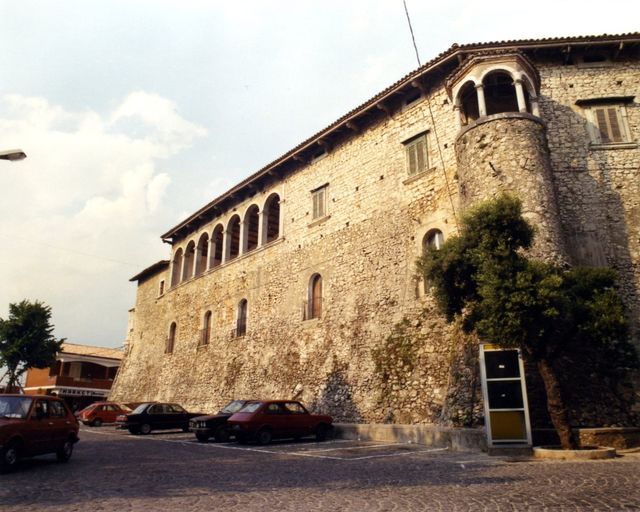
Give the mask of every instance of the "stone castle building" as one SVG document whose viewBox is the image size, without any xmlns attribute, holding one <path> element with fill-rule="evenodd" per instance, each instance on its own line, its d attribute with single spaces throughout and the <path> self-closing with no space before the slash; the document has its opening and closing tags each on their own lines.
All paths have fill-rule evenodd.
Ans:
<svg viewBox="0 0 640 512">
<path fill-rule="evenodd" d="M 433 301 L 417 273 L 415 262 L 427 246 L 438 246 L 455 232 L 465 208 L 507 190 L 522 198 L 526 217 L 538 227 L 533 256 L 557 262 L 615 267 L 638 344 L 640 301 L 640 104 L 640 34 L 455 45 L 232 188 L 162 235 L 171 246 L 170 260 L 155 263 L 131 279 L 138 282 L 136 305 L 131 312 L 126 354 L 110 398 L 129 401 L 172 400 L 194 409 L 213 410 L 232 398 L 295 397 L 344 421 L 473 424 L 482 416 L 477 345 L 438 315 Z M 638 400 L 629 384 L 583 383 L 571 392 L 573 421 L 582 424 L 629 423 L 629 405 Z M 534 375 L 529 384 L 531 397 L 536 396 Z"/>
</svg>

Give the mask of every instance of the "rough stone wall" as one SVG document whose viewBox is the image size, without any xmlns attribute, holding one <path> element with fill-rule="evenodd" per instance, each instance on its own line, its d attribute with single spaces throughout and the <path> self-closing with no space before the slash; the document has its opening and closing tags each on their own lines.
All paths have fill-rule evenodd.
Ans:
<svg viewBox="0 0 640 512">
<path fill-rule="evenodd" d="M 140 283 L 135 311 L 135 323 L 126 359 L 113 390 L 111 398 L 123 400 L 174 400 L 192 409 L 213 410 L 233 398 L 286 397 L 297 396 L 316 409 L 332 413 L 338 420 L 363 421 L 435 422 L 443 413 L 443 405 L 450 398 L 449 367 L 458 341 L 454 331 L 430 308 L 426 318 L 421 305 L 429 300 L 416 276 L 415 261 L 422 251 L 422 238 L 429 229 L 438 228 L 447 236 L 455 227 L 450 194 L 455 194 L 453 140 L 455 135 L 453 115 L 442 89 L 430 99 L 436 117 L 443 121 L 437 135 L 449 145 L 442 153 L 452 189 L 446 187 L 443 167 L 436 148 L 426 100 L 405 108 L 286 179 L 274 189 L 264 191 L 217 219 L 174 248 L 183 247 L 236 213 L 242 214 L 252 203 L 260 205 L 275 190 L 281 198 L 281 237 L 277 241 L 225 264 L 157 296 L 159 279 L 168 280 L 169 271 Z M 416 354 L 397 380 L 387 381 L 374 362 L 373 352 L 384 346 L 396 323 L 411 322 L 410 337 L 417 333 Z M 430 169 L 408 179 L 403 141 L 428 130 Z M 323 277 L 323 305 L 321 319 L 303 320 L 303 307 L 311 276 L 317 272 Z M 327 218 L 314 222 L 311 218 L 311 190 L 327 183 Z M 246 337 L 232 338 L 237 305 L 242 298 L 248 299 L 248 325 Z M 213 311 L 210 345 L 198 347 L 198 338 L 206 310 Z M 178 323 L 174 353 L 163 353 L 171 321 Z"/>
<path fill-rule="evenodd" d="M 430 102 L 437 125 L 433 127 L 426 100 L 399 110 L 267 190 L 263 190 L 173 247 L 182 248 L 236 213 L 242 215 L 251 204 L 262 206 L 270 193 L 277 192 L 281 200 L 281 238 L 157 296 L 160 278 L 168 284 L 170 270 L 139 283 L 133 326 L 124 362 L 112 390 L 111 399 L 130 401 L 172 400 L 194 410 L 213 411 L 232 398 L 298 397 L 317 410 L 329 412 L 338 420 L 371 422 L 475 424 L 482 419 L 482 405 L 478 373 L 477 340 L 469 339 L 438 315 L 414 269 L 426 231 L 439 228 L 446 237 L 454 233 L 461 208 L 505 188 L 519 193 L 538 228 L 540 255 L 551 255 L 553 247 L 577 260 L 576 234 L 590 233 L 603 243 L 607 261 L 620 271 L 626 300 L 633 309 L 637 326 L 639 270 L 638 149 L 590 151 L 584 121 L 574 104 L 577 98 L 639 93 L 637 65 L 617 66 L 608 71 L 539 63 L 542 84 L 540 101 L 542 124 L 522 116 L 499 118 L 473 128 L 460 138 L 454 112 L 443 87 L 432 88 Z M 408 178 L 403 141 L 428 130 L 430 171 Z M 303 321 L 303 307 L 311 276 L 318 272 L 323 278 L 322 318 Z M 311 190 L 328 183 L 327 218 L 312 222 Z M 248 299 L 248 325 L 246 337 L 232 338 L 239 300 Z M 209 309 L 213 314 L 210 344 L 198 347 L 204 315 Z M 174 353 L 163 353 L 172 320 L 178 324 Z M 640 131 L 636 103 L 628 108 L 632 134 L 636 139 Z M 443 162 L 434 143 L 437 130 Z M 593 414 L 606 418 L 605 406 Z M 576 411 L 575 423 L 590 423 L 579 416 Z M 463 192 L 461 202 L 457 194 L 459 183 Z"/>
<path fill-rule="evenodd" d="M 640 151 L 637 144 L 640 134 L 640 66 L 637 60 L 632 62 L 601 63 L 563 66 L 556 62 L 545 62 L 538 65 L 541 77 L 540 105 L 541 115 L 547 122 L 547 134 L 562 225 L 576 263 L 599 263 L 594 255 L 584 254 L 585 247 L 590 247 L 592 252 L 604 255 L 604 263 L 616 269 L 620 275 L 620 281 L 633 324 L 637 347 L 640 324 Z M 635 100 L 626 106 L 627 117 L 632 139 L 636 144 L 596 149 L 590 143 L 585 108 L 576 105 L 577 100 L 604 97 L 619 97 L 635 96 Z"/>
</svg>

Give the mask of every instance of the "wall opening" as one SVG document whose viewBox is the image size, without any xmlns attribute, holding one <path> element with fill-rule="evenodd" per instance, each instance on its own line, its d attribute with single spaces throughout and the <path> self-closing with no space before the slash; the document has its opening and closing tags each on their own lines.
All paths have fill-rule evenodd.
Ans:
<svg viewBox="0 0 640 512">
<path fill-rule="evenodd" d="M 228 247 L 228 260 L 234 259 L 239 256 L 240 244 L 240 218 L 238 215 L 234 215 L 229 222 L 227 227 Z"/>
<path fill-rule="evenodd" d="M 252 251 L 258 247 L 259 212 L 258 206 L 252 205 L 246 212 L 244 221 L 245 231 L 245 240 L 244 245 L 246 251 Z"/>
<path fill-rule="evenodd" d="M 276 240 L 279 236 L 280 222 L 280 197 L 276 194 L 272 194 L 265 203 L 264 213 L 266 225 L 265 228 L 265 239 L 266 243 Z"/>
<path fill-rule="evenodd" d="M 519 112 L 515 87 L 513 79 L 509 74 L 503 71 L 497 71 L 489 74 L 483 79 L 484 92 L 487 115 L 509 112 Z"/>
<path fill-rule="evenodd" d="M 204 233 L 200 238 L 198 244 L 196 253 L 195 276 L 199 276 L 206 270 L 207 266 L 208 255 L 209 247 L 209 237 L 207 233 Z"/>
</svg>

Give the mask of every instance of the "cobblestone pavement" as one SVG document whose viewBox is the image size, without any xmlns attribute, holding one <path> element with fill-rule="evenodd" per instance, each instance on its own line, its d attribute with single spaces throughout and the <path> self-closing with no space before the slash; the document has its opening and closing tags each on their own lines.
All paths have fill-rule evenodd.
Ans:
<svg viewBox="0 0 640 512">
<path fill-rule="evenodd" d="M 424 446 L 371 443 L 337 440 L 318 443 L 311 441 L 275 443 L 266 447 L 196 442 L 192 434 L 164 433 L 136 436 L 108 427 L 84 428 L 72 459 L 68 464 L 59 464 L 50 456 L 24 461 L 16 473 L 0 476 L 0 511 L 7 512 L 30 509 L 44 511 L 154 511 L 158 510 L 193 511 L 408 511 L 617 510 L 640 510 L 640 453 L 629 453 L 615 460 L 582 462 L 508 460 L 479 454 L 434 450 Z"/>
</svg>

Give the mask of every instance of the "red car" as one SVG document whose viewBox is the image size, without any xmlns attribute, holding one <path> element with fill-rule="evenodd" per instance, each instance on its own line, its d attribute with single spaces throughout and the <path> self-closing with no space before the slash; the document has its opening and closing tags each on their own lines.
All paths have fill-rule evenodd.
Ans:
<svg viewBox="0 0 640 512">
<path fill-rule="evenodd" d="M 98 427 L 105 423 L 115 423 L 117 415 L 126 414 L 131 410 L 121 405 L 113 402 L 95 402 L 76 413 L 76 416 L 83 424 Z"/>
<path fill-rule="evenodd" d="M 62 400 L 52 396 L 37 396 L 2 394 L 0 398 L 0 472 L 6 472 L 16 468 L 20 458 L 52 453 L 56 454 L 58 461 L 65 462 L 69 460 L 72 454 L 74 445 L 78 440 L 79 423 Z"/>
<path fill-rule="evenodd" d="M 315 436 L 318 441 L 324 441 L 332 431 L 332 424 L 333 420 L 331 416 L 310 414 L 300 402 L 288 400 L 272 400 L 268 401 L 251 401 L 240 410 L 229 418 L 228 423 L 231 431 L 239 442 L 246 442 L 253 439 L 260 444 L 268 444 L 273 438 L 292 438 L 297 439 L 308 436 Z"/>
</svg>

